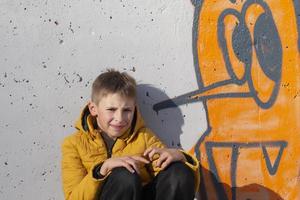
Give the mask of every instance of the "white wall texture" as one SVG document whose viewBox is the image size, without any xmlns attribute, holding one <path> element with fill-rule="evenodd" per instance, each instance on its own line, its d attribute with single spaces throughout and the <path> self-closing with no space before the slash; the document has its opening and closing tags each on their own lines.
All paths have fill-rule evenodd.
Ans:
<svg viewBox="0 0 300 200">
<path fill-rule="evenodd" d="M 142 112 L 148 125 L 170 146 L 176 146 L 180 143 L 186 149 L 190 149 L 206 128 L 205 112 L 200 102 L 160 111 L 158 115 L 152 110 L 152 104 L 197 89 L 197 85 L 194 71 L 192 49 L 192 25 L 194 8 L 189 0 L 73 0 L 0 0 L 0 152 L 0 199 L 35 199 L 56 200 L 63 199 L 60 171 L 60 147 L 62 139 L 74 131 L 73 125 L 83 107 L 88 100 L 92 81 L 100 73 L 111 67 L 127 72 L 136 78 L 137 82 L 142 85 L 139 89 L 139 100 Z"/>
</svg>

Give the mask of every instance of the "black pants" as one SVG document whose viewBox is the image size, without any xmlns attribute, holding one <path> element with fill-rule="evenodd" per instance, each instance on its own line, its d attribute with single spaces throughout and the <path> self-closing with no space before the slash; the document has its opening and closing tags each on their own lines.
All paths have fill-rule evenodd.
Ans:
<svg viewBox="0 0 300 200">
<path fill-rule="evenodd" d="M 162 171 L 155 177 L 153 181 L 145 186 L 142 186 L 140 179 L 137 173 L 130 173 L 127 169 L 123 168 L 115 168 L 109 176 L 103 186 L 101 192 L 100 196 L 100 200 L 193 200 L 195 192 L 194 189 L 194 176 L 192 170 L 190 169 L 184 164 L 180 162 L 176 162 L 169 165 L 166 169 Z"/>
</svg>

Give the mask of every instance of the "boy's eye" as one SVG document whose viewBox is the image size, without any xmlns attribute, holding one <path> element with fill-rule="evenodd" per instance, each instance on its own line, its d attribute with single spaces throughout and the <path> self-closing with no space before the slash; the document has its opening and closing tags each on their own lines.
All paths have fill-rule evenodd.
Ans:
<svg viewBox="0 0 300 200">
<path fill-rule="evenodd" d="M 129 109 L 124 109 L 124 112 L 131 112 L 133 110 Z"/>
<path fill-rule="evenodd" d="M 111 111 L 115 111 L 117 109 L 113 108 L 109 108 L 106 110 Z"/>
</svg>

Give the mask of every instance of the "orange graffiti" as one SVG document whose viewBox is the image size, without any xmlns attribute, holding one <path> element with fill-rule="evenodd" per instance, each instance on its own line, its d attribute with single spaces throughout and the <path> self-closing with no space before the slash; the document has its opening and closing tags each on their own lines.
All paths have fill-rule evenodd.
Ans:
<svg viewBox="0 0 300 200">
<path fill-rule="evenodd" d="M 295 12 L 292 1 L 283 0 L 249 1 L 209 1 L 203 1 L 198 20 L 197 54 L 203 92 L 191 95 L 192 99 L 203 98 L 207 107 L 209 128 L 211 129 L 199 144 L 200 162 L 204 169 L 212 173 L 203 173 L 204 186 L 207 199 L 218 199 L 225 194 L 228 199 L 260 199 L 271 200 L 275 197 L 292 200 L 299 198 L 300 138 L 300 99 L 299 95 L 300 81 L 299 54 L 297 47 L 297 32 Z M 256 184 L 255 188 L 250 184 Z M 224 183 L 221 187 L 219 182 Z M 226 188 L 227 184 L 231 189 Z M 219 191 L 223 189 L 223 193 Z"/>
<path fill-rule="evenodd" d="M 198 89 L 172 99 L 157 103 L 153 108 L 155 111 L 197 101 L 202 101 L 207 113 L 208 128 L 199 139 L 191 151 L 195 153 L 202 167 L 200 173 L 201 180 L 200 189 L 200 199 L 233 199 L 256 199 L 271 200 L 278 199 L 293 200 L 300 199 L 300 97 L 300 20 L 298 16 L 300 12 L 300 2 L 289 0 L 191 0 L 195 7 L 193 31 L 193 50 Z"/>
</svg>

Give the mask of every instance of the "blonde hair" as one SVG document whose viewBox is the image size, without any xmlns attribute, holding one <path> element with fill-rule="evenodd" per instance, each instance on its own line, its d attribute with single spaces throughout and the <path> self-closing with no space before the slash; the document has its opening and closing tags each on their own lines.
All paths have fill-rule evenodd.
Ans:
<svg viewBox="0 0 300 200">
<path fill-rule="evenodd" d="M 129 75 L 125 72 L 120 72 L 113 69 L 108 69 L 107 71 L 99 75 L 94 81 L 92 85 L 91 99 L 94 103 L 98 104 L 101 98 L 107 95 L 107 94 L 118 93 L 125 97 L 136 98 L 136 82 L 134 78 Z"/>
</svg>

